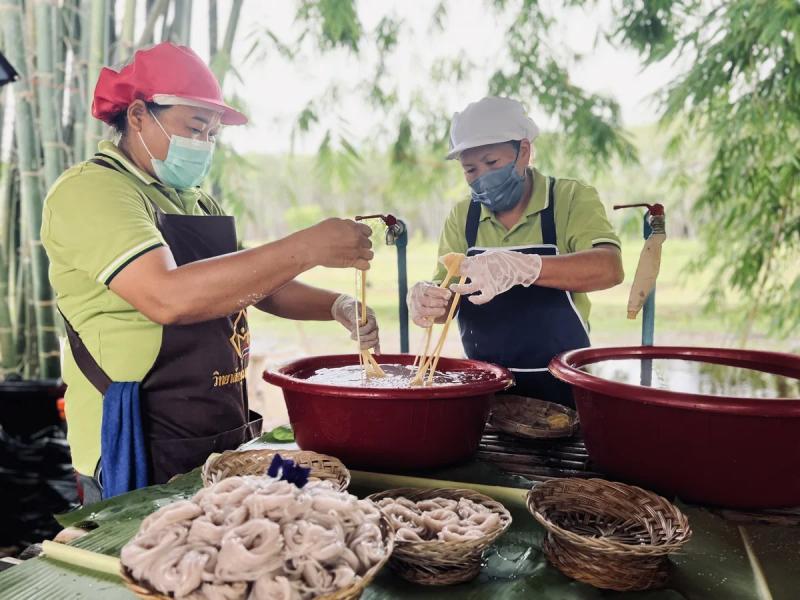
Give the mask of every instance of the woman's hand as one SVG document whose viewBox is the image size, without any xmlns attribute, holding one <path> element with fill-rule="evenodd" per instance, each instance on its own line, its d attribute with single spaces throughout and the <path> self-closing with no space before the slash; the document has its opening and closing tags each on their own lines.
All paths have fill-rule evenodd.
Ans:
<svg viewBox="0 0 800 600">
<path fill-rule="evenodd" d="M 487 303 L 495 297 L 517 285 L 529 286 L 537 280 L 542 268 L 542 258 L 536 254 L 528 254 L 507 250 L 490 250 L 480 254 L 466 258 L 462 261 L 459 275 L 468 277 L 471 282 L 464 284 L 454 284 L 450 288 L 453 292 L 464 295 L 471 294 L 468 299 L 474 304 L 479 305 Z"/>
<path fill-rule="evenodd" d="M 343 294 L 336 298 L 331 308 L 331 314 L 334 319 L 345 327 L 351 334 L 351 340 L 360 340 L 362 350 L 374 348 L 376 353 L 380 354 L 379 330 L 374 311 L 367 306 L 367 320 L 365 324 L 357 325 L 361 318 L 361 303 L 351 296 Z"/>
<path fill-rule="evenodd" d="M 451 291 L 428 282 L 417 282 L 409 291 L 407 298 L 407 303 L 411 317 L 414 323 L 421 327 L 430 327 L 438 319 L 444 317 L 448 309 L 452 295 Z"/>
<path fill-rule="evenodd" d="M 330 218 L 297 233 L 301 237 L 308 252 L 312 266 L 320 266 L 334 268 L 356 268 L 362 270 L 367 270 L 374 255 L 370 238 L 372 231 L 368 226 L 351 220 L 335 218 Z"/>
</svg>

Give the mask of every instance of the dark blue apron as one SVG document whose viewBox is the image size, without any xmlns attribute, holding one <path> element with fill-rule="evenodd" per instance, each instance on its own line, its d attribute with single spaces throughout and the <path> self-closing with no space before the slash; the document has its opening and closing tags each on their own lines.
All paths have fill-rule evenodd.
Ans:
<svg viewBox="0 0 800 600">
<path fill-rule="evenodd" d="M 534 285 L 527 287 L 515 286 L 483 305 L 476 305 L 464 299 L 459 305 L 458 318 L 462 341 L 467 357 L 501 365 L 511 370 L 517 383 L 508 393 L 537 398 L 574 407 L 574 400 L 569 386 L 557 380 L 548 372 L 547 365 L 554 356 L 564 351 L 590 346 L 587 330 L 568 291 Z M 543 244 L 501 249 L 544 256 L 558 256 L 555 221 L 555 178 L 549 177 L 548 182 L 548 205 L 540 212 Z M 468 248 L 467 256 L 474 256 L 492 248 L 475 248 L 480 221 L 481 204 L 472 201 L 467 215 L 465 233 Z"/>
</svg>

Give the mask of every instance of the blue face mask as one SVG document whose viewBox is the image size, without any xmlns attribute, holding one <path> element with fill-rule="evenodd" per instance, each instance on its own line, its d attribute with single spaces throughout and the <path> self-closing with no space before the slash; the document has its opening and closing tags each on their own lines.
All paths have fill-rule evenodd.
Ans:
<svg viewBox="0 0 800 600">
<path fill-rule="evenodd" d="M 159 180 L 166 185 L 181 190 L 197 186 L 203 181 L 210 169 L 215 146 L 214 142 L 198 140 L 181 136 L 169 135 L 155 116 L 151 114 L 156 122 L 170 141 L 167 157 L 162 161 L 153 157 L 139 132 L 140 139 L 151 158 L 151 162 L 154 171 Z"/>
<path fill-rule="evenodd" d="M 503 212 L 511 209 L 520 202 L 524 190 L 525 174 L 519 174 L 516 170 L 516 161 L 519 155 L 519 150 L 515 160 L 501 168 L 486 173 L 470 183 L 472 201 L 483 204 L 493 212 Z"/>
</svg>

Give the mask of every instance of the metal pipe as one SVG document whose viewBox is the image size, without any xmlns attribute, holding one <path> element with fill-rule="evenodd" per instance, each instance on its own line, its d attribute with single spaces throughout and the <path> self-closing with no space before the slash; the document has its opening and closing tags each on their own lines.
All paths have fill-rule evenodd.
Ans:
<svg viewBox="0 0 800 600">
<path fill-rule="evenodd" d="M 655 307 L 655 298 L 656 290 L 655 286 L 649 295 L 643 306 L 642 313 L 642 346 L 654 346 Z M 644 214 L 643 223 L 643 236 L 646 241 L 653 231 L 649 221 L 650 211 Z"/>
<path fill-rule="evenodd" d="M 656 287 L 654 286 L 652 291 L 648 296 L 642 308 L 642 329 L 641 340 L 642 346 L 654 346 L 655 302 Z M 652 384 L 652 359 L 643 359 L 641 365 L 640 384 L 649 388 Z M 643 217 L 643 236 L 646 241 L 652 233 L 652 229 L 649 218 L 651 213 L 648 210 Z"/>
<path fill-rule="evenodd" d="M 409 339 L 409 318 L 406 298 L 408 290 L 406 250 L 408 243 L 408 234 L 406 224 L 392 215 L 373 214 L 369 215 L 356 216 L 354 220 L 359 221 L 373 219 L 381 219 L 386 227 L 386 234 L 385 238 L 386 244 L 396 246 L 397 252 L 398 287 L 398 299 L 400 334 L 400 345 L 401 353 L 408 353 L 410 348 Z"/>
<path fill-rule="evenodd" d="M 408 236 L 406 226 L 402 221 L 398 221 L 397 226 L 401 226 L 402 230 L 395 239 L 395 244 L 397 251 L 398 287 L 400 338 L 400 343 L 401 353 L 408 353 L 410 348 L 409 339 L 409 320 L 408 307 L 406 301 L 408 291 L 406 250 L 408 243 Z"/>
</svg>

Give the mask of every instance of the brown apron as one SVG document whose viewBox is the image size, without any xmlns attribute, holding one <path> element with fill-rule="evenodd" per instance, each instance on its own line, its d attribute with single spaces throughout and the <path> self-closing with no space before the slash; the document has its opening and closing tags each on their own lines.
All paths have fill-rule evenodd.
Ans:
<svg viewBox="0 0 800 600">
<path fill-rule="evenodd" d="M 147 446 L 150 484 L 164 483 L 177 474 L 184 473 L 202 464 L 210 453 L 233 449 L 261 433 L 262 417 L 248 408 L 246 380 L 250 339 L 246 310 L 236 314 L 195 324 L 163 326 L 161 347 L 152 367 L 141 382 L 141 411 Z M 234 218 L 229 216 L 165 214 L 151 199 L 157 218 L 157 226 L 171 251 L 178 266 L 234 252 L 238 249 Z M 90 354 L 68 321 L 66 327 L 71 348 L 77 367 L 103 395 L 112 381 Z M 117 171 L 140 183 L 111 157 L 100 153 L 91 162 Z"/>
</svg>

